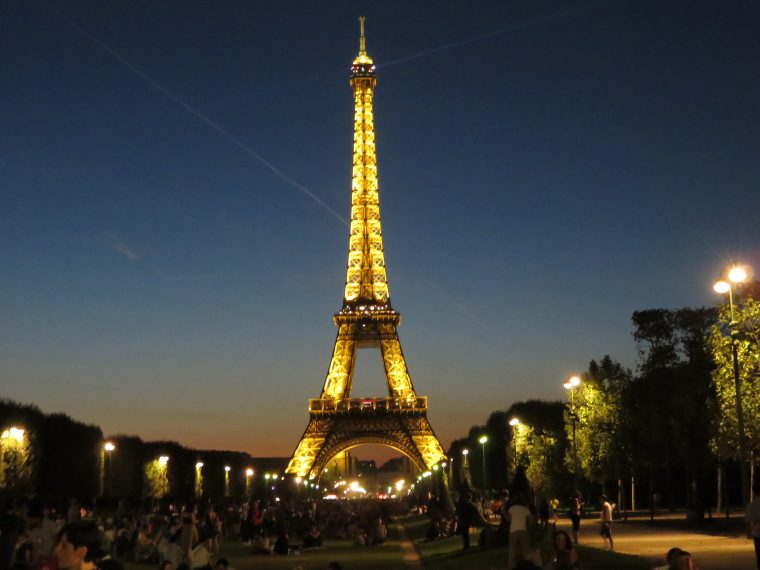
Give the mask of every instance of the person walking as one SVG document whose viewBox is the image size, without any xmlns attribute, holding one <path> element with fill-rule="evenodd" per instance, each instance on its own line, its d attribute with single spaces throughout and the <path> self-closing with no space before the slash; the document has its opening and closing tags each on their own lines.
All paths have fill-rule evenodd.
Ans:
<svg viewBox="0 0 760 570">
<path fill-rule="evenodd" d="M 747 505 L 745 517 L 747 526 L 747 537 L 753 539 L 756 558 L 757 569 L 760 570 L 760 481 L 757 481 L 753 490 L 754 494 L 754 500 Z"/>
<path fill-rule="evenodd" d="M 581 514 L 583 505 L 581 492 L 576 491 L 570 500 L 569 518 L 571 519 L 573 540 L 576 545 L 579 541 L 579 534 Z"/>
<path fill-rule="evenodd" d="M 608 545 L 607 550 L 614 550 L 612 528 L 612 507 L 606 495 L 602 495 L 600 499 L 602 502 L 600 514 L 600 534 Z"/>
</svg>

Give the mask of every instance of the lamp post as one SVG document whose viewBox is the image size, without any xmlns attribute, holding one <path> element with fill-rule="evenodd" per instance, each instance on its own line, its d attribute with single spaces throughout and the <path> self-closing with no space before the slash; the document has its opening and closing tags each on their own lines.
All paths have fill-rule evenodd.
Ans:
<svg viewBox="0 0 760 570">
<path fill-rule="evenodd" d="M 21 466 L 28 453 L 28 448 L 24 445 L 26 431 L 16 425 L 4 430 L 0 435 L 0 469 L 3 473 L 5 481 L 4 481 L 6 489 L 12 489 L 15 494 L 21 475 Z"/>
<path fill-rule="evenodd" d="M 107 497 L 111 492 L 111 467 L 112 453 L 115 449 L 115 445 L 110 441 L 105 442 L 103 447 L 106 454 L 106 460 L 104 470 L 105 471 L 104 478 L 104 493 Z"/>
<path fill-rule="evenodd" d="M 570 413 L 572 424 L 573 454 L 573 476 L 574 492 L 578 491 L 578 465 L 577 452 L 576 429 L 576 416 L 574 404 L 574 390 L 581 384 L 581 380 L 576 374 L 568 379 L 568 381 L 563 384 L 564 388 L 570 392 Z"/>
<path fill-rule="evenodd" d="M 727 280 L 722 279 L 716 282 L 713 287 L 715 291 L 720 294 L 729 293 L 730 320 L 729 325 L 730 331 L 735 389 L 738 439 L 740 459 L 739 463 L 740 469 L 742 501 L 745 506 L 749 501 L 749 491 L 747 467 L 747 455 L 740 380 L 740 373 L 738 355 L 738 333 L 733 300 L 733 284 L 740 284 L 748 279 L 748 271 L 744 266 L 734 265 L 727 270 Z"/>
<path fill-rule="evenodd" d="M 204 465 L 203 461 L 198 461 L 195 465 L 195 493 L 197 498 L 201 498 L 203 494 L 203 482 L 202 469 Z"/>
<path fill-rule="evenodd" d="M 247 468 L 245 471 L 245 491 L 246 497 L 251 497 L 251 480 L 254 474 L 254 470 L 251 468 Z"/>
<path fill-rule="evenodd" d="M 516 438 L 518 426 L 520 425 L 520 420 L 516 416 L 509 420 L 509 424 L 512 428 L 513 455 L 514 457 L 513 463 L 514 467 L 514 472 L 513 477 L 515 477 L 517 472 L 518 459 L 517 454 L 517 442 Z"/>
<path fill-rule="evenodd" d="M 429 470 L 422 473 L 422 477 L 428 479 L 428 499 L 432 493 L 432 482 L 431 480 L 432 472 Z"/>
<path fill-rule="evenodd" d="M 483 482 L 484 489 L 488 489 L 487 483 L 486 462 L 485 449 L 485 445 L 488 440 L 487 435 L 482 435 L 478 440 L 481 445 L 482 455 Z"/>
</svg>

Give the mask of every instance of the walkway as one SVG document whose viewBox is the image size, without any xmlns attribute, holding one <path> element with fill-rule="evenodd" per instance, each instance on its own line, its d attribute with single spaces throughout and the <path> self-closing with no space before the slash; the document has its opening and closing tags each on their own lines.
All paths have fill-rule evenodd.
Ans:
<svg viewBox="0 0 760 570">
<path fill-rule="evenodd" d="M 399 535 L 403 561 L 405 566 L 411 568 L 423 568 L 424 564 L 418 550 L 414 543 L 410 538 L 403 525 L 396 519 L 394 523 L 396 531 Z"/>
<path fill-rule="evenodd" d="M 753 542 L 737 532 L 718 534 L 712 534 L 707 531 L 696 531 L 684 527 L 683 517 L 679 520 L 656 520 L 653 526 L 646 519 L 615 523 L 614 528 L 615 551 L 641 556 L 653 562 L 662 561 L 670 548 L 678 547 L 690 552 L 697 561 L 701 570 L 746 570 L 754 568 L 755 562 Z M 590 546 L 601 547 L 602 541 L 597 532 L 598 523 L 592 519 L 584 519 L 581 529 L 580 543 Z M 560 519 L 557 527 L 569 530 L 569 521 Z"/>
</svg>

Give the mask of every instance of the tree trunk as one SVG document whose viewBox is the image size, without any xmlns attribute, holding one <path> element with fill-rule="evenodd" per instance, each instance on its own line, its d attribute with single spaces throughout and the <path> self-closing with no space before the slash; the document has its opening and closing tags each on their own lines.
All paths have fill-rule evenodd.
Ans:
<svg viewBox="0 0 760 570">
<path fill-rule="evenodd" d="M 652 472 L 650 470 L 649 483 L 650 510 L 650 521 L 654 520 L 655 507 L 654 496 L 654 477 Z"/>
<path fill-rule="evenodd" d="M 622 481 L 619 477 L 617 480 L 617 503 L 619 512 L 621 511 L 626 512 L 624 500 Z"/>
<path fill-rule="evenodd" d="M 723 467 L 722 463 L 718 463 L 717 472 L 717 501 L 716 512 L 718 515 L 721 511 L 722 505 L 722 487 Z"/>
<path fill-rule="evenodd" d="M 724 470 L 723 485 L 723 493 L 725 505 L 725 513 L 726 521 L 728 521 L 730 514 L 730 502 L 729 487 L 727 481 L 727 477 L 725 477 L 725 472 Z"/>
</svg>

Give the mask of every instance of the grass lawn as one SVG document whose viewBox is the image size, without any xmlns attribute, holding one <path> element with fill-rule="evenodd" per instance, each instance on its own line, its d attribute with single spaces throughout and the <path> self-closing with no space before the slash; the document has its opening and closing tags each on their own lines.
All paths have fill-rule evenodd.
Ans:
<svg viewBox="0 0 760 570">
<path fill-rule="evenodd" d="M 424 560 L 426 568 L 434 570 L 494 570 L 506 568 L 507 556 L 507 548 L 498 548 L 482 550 L 477 547 L 478 534 L 471 535 L 472 548 L 468 553 L 463 553 L 461 538 L 457 536 L 433 542 L 423 542 L 428 523 L 426 517 L 410 517 L 402 520 L 410 538 L 414 540 Z M 584 570 L 648 570 L 650 566 L 647 561 L 638 557 L 582 546 L 578 549 Z"/>
</svg>

